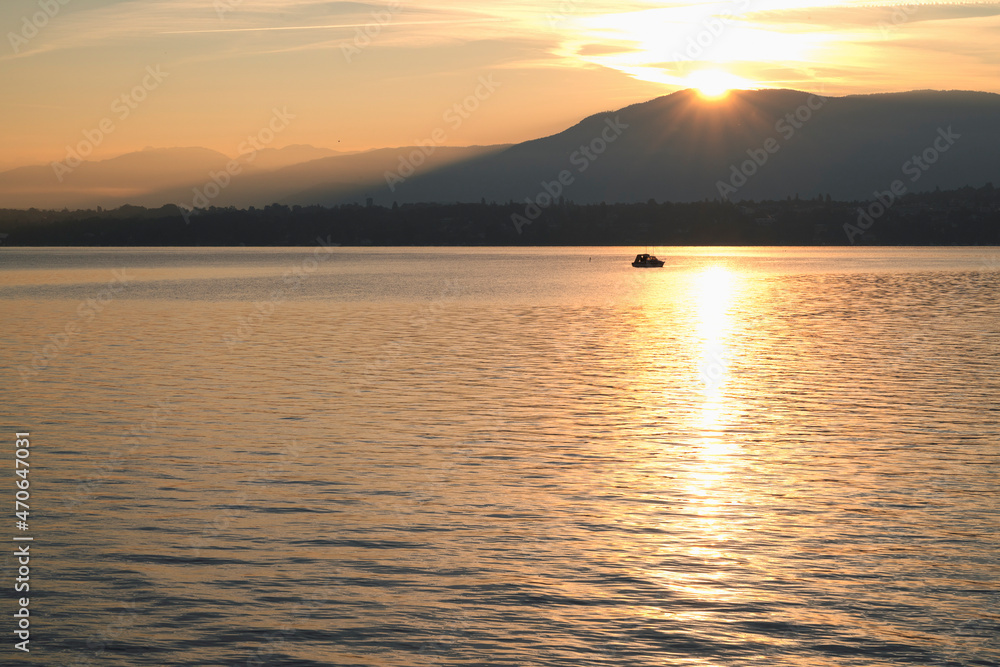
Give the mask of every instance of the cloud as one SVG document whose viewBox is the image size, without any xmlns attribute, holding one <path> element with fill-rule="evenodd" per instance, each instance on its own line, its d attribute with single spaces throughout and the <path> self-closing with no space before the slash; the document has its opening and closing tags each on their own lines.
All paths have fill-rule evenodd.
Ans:
<svg viewBox="0 0 1000 667">
<path fill-rule="evenodd" d="M 617 70 L 633 78 L 679 86 L 688 85 L 687 77 L 704 68 L 719 68 L 751 80 L 763 87 L 801 87 L 815 89 L 817 85 L 848 86 L 847 92 L 857 91 L 836 72 L 837 64 L 850 69 L 859 85 L 871 82 L 885 90 L 920 86 L 920 78 L 933 72 L 934 86 L 945 82 L 949 68 L 953 75 L 960 71 L 976 80 L 1000 79 L 986 68 L 996 62 L 995 21 L 1000 14 L 1000 2 L 960 5 L 933 2 L 903 5 L 891 3 L 767 0 L 738 0 L 731 2 L 681 3 L 576 19 L 572 37 L 565 39 L 559 51 L 564 57 Z M 970 58 L 977 69 L 969 72 Z M 835 78 L 825 81 L 823 71 Z"/>
<path fill-rule="evenodd" d="M 363 28 L 372 25 L 372 20 L 362 23 L 352 23 L 317 25 L 275 26 L 240 28 L 226 28 L 172 31 L 166 31 L 159 33 L 163 35 L 182 34 L 206 34 L 248 32 L 260 32 L 298 30 L 342 30 L 354 28 Z M 451 24 L 463 24 L 486 23 L 504 20 L 497 18 L 485 18 L 481 19 L 454 19 L 392 22 L 392 26 L 442 25 Z"/>
<path fill-rule="evenodd" d="M 54 51 L 96 47 L 129 47 L 160 42 L 168 48 L 171 39 L 201 35 L 237 39 L 241 33 L 271 33 L 292 51 L 306 42 L 324 43 L 334 34 L 342 39 L 353 35 L 355 30 L 379 22 L 376 16 L 392 15 L 385 30 L 396 33 L 393 43 L 402 44 L 407 36 L 426 45 L 429 36 L 444 41 L 459 38 L 473 40 L 491 35 L 518 34 L 523 28 L 523 18 L 509 8 L 504 11 L 486 11 L 450 3 L 398 3 L 398 9 L 390 10 L 388 4 L 351 2 L 258 0 L 217 0 L 214 4 L 205 0 L 129 0 L 102 6 L 66 11 L 58 16 L 18 55 L 8 54 L 2 59 L 27 58 Z M 207 56 L 216 51 L 225 53 L 228 41 L 204 41 L 185 44 Z M 241 43 L 246 53 L 279 51 L 274 42 L 253 44 Z"/>
<path fill-rule="evenodd" d="M 881 4 L 865 3 L 861 5 L 836 5 L 804 8 L 800 7 L 755 11 L 747 14 L 747 20 L 768 24 L 777 28 L 786 23 L 798 29 L 807 29 L 811 27 L 823 30 L 857 27 L 866 28 L 885 22 L 896 24 L 995 16 L 1000 14 L 1000 3 L 964 4 L 942 3 L 903 3 L 894 2 Z"/>
</svg>

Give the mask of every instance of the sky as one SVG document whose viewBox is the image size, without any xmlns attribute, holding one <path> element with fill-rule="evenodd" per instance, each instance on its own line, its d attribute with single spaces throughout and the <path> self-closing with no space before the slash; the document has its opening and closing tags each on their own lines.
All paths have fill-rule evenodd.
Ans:
<svg viewBox="0 0 1000 667">
<path fill-rule="evenodd" d="M 862 94 L 920 89 L 955 89 L 1000 92 L 1000 3 L 910 3 L 738 0 L 715 2 L 669 2 L 578 0 L 495 1 L 485 6 L 446 0 L 392 0 L 370 3 L 305 0 L 4 0 L 0 5 L 0 91 L 0 169 L 65 159 L 68 147 L 87 140 L 95 147 L 87 159 L 103 159 L 146 148 L 201 146 L 235 156 L 249 136 L 272 148 L 303 143 L 346 151 L 429 143 L 461 146 L 514 143 L 558 132 L 587 116 L 696 86 L 711 94 L 727 88 L 792 88 L 832 95 Z"/>
</svg>

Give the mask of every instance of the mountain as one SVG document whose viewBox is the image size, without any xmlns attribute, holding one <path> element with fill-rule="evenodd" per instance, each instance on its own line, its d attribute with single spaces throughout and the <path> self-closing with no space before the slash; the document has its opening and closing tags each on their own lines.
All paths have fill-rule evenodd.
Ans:
<svg viewBox="0 0 1000 667">
<path fill-rule="evenodd" d="M 196 147 L 190 148 L 147 149 L 100 161 L 65 162 L 57 168 L 52 165 L 22 167 L 0 173 L 0 207 L 17 208 L 85 208 L 99 205 L 108 208 L 129 204 L 158 206 L 167 203 L 190 201 L 194 197 L 192 189 L 211 181 L 211 175 L 224 172 L 233 158 L 209 149 Z M 306 145 L 292 145 L 279 149 L 267 148 L 239 156 L 240 168 L 238 178 L 245 178 L 298 164 L 348 153 Z M 284 190 L 267 195 L 287 195 Z M 164 199 L 161 192 L 171 193 Z"/>
<path fill-rule="evenodd" d="M 206 187 L 214 193 L 205 174 L 195 185 L 158 190 L 132 202 L 148 206 L 157 206 L 167 203 L 176 203 L 187 208 L 205 208 L 204 201 L 213 206 L 262 206 L 273 203 L 294 204 L 312 204 L 328 200 L 342 201 L 346 203 L 360 202 L 386 188 L 385 173 L 398 168 L 400 157 L 420 153 L 425 159 L 421 166 L 422 173 L 430 173 L 448 166 L 472 161 L 505 150 L 509 146 L 437 147 L 428 157 L 420 147 L 408 147 L 374 150 L 361 153 L 328 157 L 265 172 L 258 170 L 239 174 L 213 197 L 206 197 Z M 384 197 L 390 204 L 392 199 Z"/>
<path fill-rule="evenodd" d="M 171 148 L 167 149 L 148 149 L 101 161 L 84 161 L 76 166 L 64 163 L 58 171 L 52 166 L 28 166 L 0 173 L 0 207 L 15 208 L 91 208 L 96 206 L 113 207 L 129 203 L 135 203 L 149 193 L 151 183 L 156 183 L 158 187 L 180 186 L 204 180 L 207 173 L 224 169 L 231 158 L 218 152 L 202 148 Z"/>
<path fill-rule="evenodd" d="M 559 134 L 516 145 L 502 152 L 429 173 L 421 173 L 390 191 L 385 187 L 373 195 L 377 202 L 512 200 L 522 202 L 526 197 L 546 204 L 548 191 L 578 202 L 694 201 L 724 197 L 734 200 L 803 197 L 830 194 L 837 199 L 864 200 L 890 188 L 895 180 L 907 193 L 1000 182 L 1000 94 L 933 91 L 825 98 L 793 90 L 732 91 L 724 100 L 706 100 L 693 91 L 683 91 L 615 111 L 594 115 Z M 333 192 L 319 203 L 335 204 L 344 198 Z"/>
<path fill-rule="evenodd" d="M 86 162 L 58 178 L 52 167 L 26 167 L 0 173 L 0 208 L 111 208 L 125 204 L 155 207 L 173 203 L 184 207 L 337 204 L 373 200 L 378 204 L 464 201 L 535 202 L 542 207 L 561 196 L 579 203 L 616 202 L 785 199 L 829 194 L 839 200 L 868 200 L 895 187 L 898 192 L 918 192 L 1000 182 L 1000 94 L 955 91 L 929 91 L 825 98 L 795 90 L 733 91 L 721 100 L 708 100 L 693 91 L 682 91 L 617 110 L 596 114 L 555 135 L 514 145 L 460 147 L 399 147 L 349 154 L 299 145 L 242 156 L 238 173 L 224 173 L 230 157 L 202 148 L 148 150 L 98 162 Z"/>
<path fill-rule="evenodd" d="M 406 147 L 354 153 L 343 153 L 310 146 L 296 145 L 278 149 L 265 149 L 239 156 L 236 170 L 226 171 L 234 158 L 203 148 L 148 149 L 107 160 L 84 163 L 57 171 L 51 166 L 31 166 L 0 173 L 0 208 L 114 208 L 124 205 L 155 207 L 173 203 L 187 208 L 205 208 L 209 206 L 263 206 L 275 202 L 308 203 L 333 197 L 352 202 L 361 201 L 385 185 L 385 173 L 399 168 L 400 156 L 416 155 L 424 174 L 454 163 L 468 161 L 506 149 L 507 145 L 484 147 Z"/>
</svg>

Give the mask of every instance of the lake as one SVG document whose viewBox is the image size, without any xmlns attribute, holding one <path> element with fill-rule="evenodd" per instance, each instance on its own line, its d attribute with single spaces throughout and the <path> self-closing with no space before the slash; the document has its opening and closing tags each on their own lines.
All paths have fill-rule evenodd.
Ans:
<svg viewBox="0 0 1000 667">
<path fill-rule="evenodd" d="M 6 539 L 32 536 L 30 575 L 30 623 L 30 654 L 15 649 L 14 592 L 4 601 L 5 665 L 526 665 L 761 666 L 1000 665 L 1000 248 L 649 248 L 667 263 L 662 269 L 633 269 L 629 262 L 642 248 L 333 248 L 320 243 L 311 248 L 0 249 L 0 306 L 4 314 L 1 401 L 9 454 L 2 502 L 15 503 L 15 432 L 30 432 L 30 517 L 23 532 L 9 515 Z M 8 583 L 18 568 L 13 546 L 0 559 Z"/>
</svg>

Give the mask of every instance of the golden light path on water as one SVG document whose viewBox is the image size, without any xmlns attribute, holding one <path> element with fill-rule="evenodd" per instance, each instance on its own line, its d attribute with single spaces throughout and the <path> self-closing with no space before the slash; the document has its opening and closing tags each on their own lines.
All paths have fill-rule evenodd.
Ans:
<svg viewBox="0 0 1000 667">
<path fill-rule="evenodd" d="M 636 484 L 648 483 L 651 477 L 663 480 L 660 501 L 679 505 L 677 510 L 666 512 L 658 524 L 663 533 L 681 538 L 660 543 L 654 550 L 665 564 L 650 571 L 646 560 L 641 575 L 658 581 L 667 595 L 682 603 L 668 610 L 660 607 L 645 610 L 650 619 L 669 620 L 688 626 L 705 622 L 717 615 L 716 605 L 749 603 L 744 587 L 733 581 L 732 563 L 740 561 L 746 570 L 762 570 L 765 564 L 748 562 L 735 547 L 747 533 L 744 521 L 731 521 L 743 505 L 752 504 L 731 477 L 741 458 L 741 445 L 733 434 L 744 412 L 731 376 L 733 362 L 740 354 L 741 313 L 752 315 L 752 303 L 743 303 L 751 295 L 754 276 L 744 274 L 722 260 L 704 257 L 702 266 L 679 272 L 653 270 L 644 276 L 640 299 L 656 313 L 651 326 L 640 333 L 645 339 L 631 344 L 649 351 L 641 357 L 652 367 L 643 370 L 642 399 L 649 407 L 648 418 L 657 434 L 654 448 L 648 452 L 651 465 L 638 472 Z M 675 328 L 662 327 L 662 323 L 671 319 L 682 324 Z M 681 567 L 681 563 L 701 562 L 700 568 Z M 687 452 L 687 457 L 678 457 L 679 450 Z"/>
<path fill-rule="evenodd" d="M 690 556 L 721 563 L 727 558 L 725 544 L 736 537 L 728 530 L 723 513 L 730 500 L 724 496 L 723 487 L 730 488 L 727 482 L 732 467 L 731 449 L 736 446 L 725 431 L 735 420 L 736 408 L 733 397 L 726 395 L 728 361 L 732 355 L 730 341 L 732 336 L 736 273 L 721 265 L 711 265 L 691 275 L 691 289 L 696 319 L 695 333 L 698 350 L 698 377 L 702 384 L 697 410 L 693 413 L 690 428 L 698 435 L 697 466 L 688 471 L 689 482 L 687 488 L 690 497 L 695 499 L 695 528 L 702 536 L 689 551 Z M 721 596 L 735 603 L 738 588 L 719 585 L 724 568 L 718 568 L 710 576 L 710 585 L 700 585 L 693 592 L 703 599 Z"/>
</svg>

